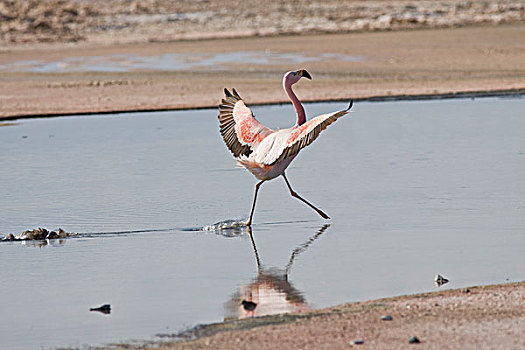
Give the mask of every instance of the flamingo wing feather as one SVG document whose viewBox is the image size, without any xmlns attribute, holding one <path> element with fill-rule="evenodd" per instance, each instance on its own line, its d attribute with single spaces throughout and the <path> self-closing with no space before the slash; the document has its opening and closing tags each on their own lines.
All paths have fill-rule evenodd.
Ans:
<svg viewBox="0 0 525 350">
<path fill-rule="evenodd" d="M 231 92 L 224 88 L 225 97 L 219 107 L 219 114 L 218 118 L 220 123 L 220 131 L 224 141 L 229 149 L 236 158 L 242 156 L 249 156 L 253 152 L 252 145 L 256 142 L 260 142 L 262 137 L 272 132 L 272 130 L 264 126 L 256 120 L 250 108 L 246 106 L 244 102 L 235 89 Z"/>
<path fill-rule="evenodd" d="M 321 115 L 313 118 L 304 124 L 296 128 L 292 129 L 288 137 L 282 142 L 280 151 L 277 156 L 270 160 L 266 160 L 266 164 L 271 165 L 282 161 L 287 158 L 297 155 L 300 151 L 302 149 L 309 145 L 318 137 L 320 133 L 339 118 L 347 114 L 349 110 L 353 105 L 353 101 L 351 101 L 349 107 L 345 110 L 335 112 Z"/>
</svg>

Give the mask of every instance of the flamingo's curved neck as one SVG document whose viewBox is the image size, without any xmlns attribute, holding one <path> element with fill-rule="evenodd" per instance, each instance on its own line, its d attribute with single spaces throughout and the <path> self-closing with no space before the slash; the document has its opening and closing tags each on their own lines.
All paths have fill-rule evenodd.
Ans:
<svg viewBox="0 0 525 350">
<path fill-rule="evenodd" d="M 282 85 L 284 85 L 284 89 L 293 104 L 297 114 L 297 121 L 296 126 L 300 126 L 306 122 L 306 118 L 305 111 L 300 101 L 295 94 L 292 89 L 291 84 L 286 84 L 286 83 Z"/>
</svg>

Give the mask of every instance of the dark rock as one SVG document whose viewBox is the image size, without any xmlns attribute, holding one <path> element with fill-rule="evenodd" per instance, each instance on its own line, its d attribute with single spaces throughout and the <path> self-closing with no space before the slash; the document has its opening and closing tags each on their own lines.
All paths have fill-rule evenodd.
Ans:
<svg viewBox="0 0 525 350">
<path fill-rule="evenodd" d="M 58 232 L 52 231 L 45 237 L 48 239 L 52 239 L 59 238 L 57 233 Z"/>
<path fill-rule="evenodd" d="M 392 316 L 388 315 L 385 315 L 381 317 L 381 320 L 386 321 L 391 321 L 393 320 Z"/>
<path fill-rule="evenodd" d="M 15 240 L 41 240 L 46 239 L 46 238 L 49 233 L 48 229 L 43 228 L 40 228 L 32 230 L 27 230 L 20 234 L 15 237 Z"/>
<path fill-rule="evenodd" d="M 65 238 L 71 235 L 71 234 L 67 232 L 60 228 L 58 230 L 58 238 Z"/>
<path fill-rule="evenodd" d="M 90 308 L 90 311 L 94 311 L 99 312 L 106 314 L 110 314 L 111 312 L 111 308 L 110 304 L 105 304 L 97 308 Z"/>
<path fill-rule="evenodd" d="M 257 304 L 251 301 L 243 300 L 242 300 L 241 304 L 242 304 L 244 309 L 247 311 L 252 311 L 256 309 Z"/>
<path fill-rule="evenodd" d="M 435 281 L 436 285 L 440 286 L 445 284 L 449 282 L 449 280 L 439 274 L 437 276 L 436 274 Z"/>
<path fill-rule="evenodd" d="M 356 340 L 352 340 L 350 343 L 350 345 L 360 345 L 364 344 L 364 340 L 360 339 L 354 339 Z"/>
<path fill-rule="evenodd" d="M 419 341 L 418 337 L 414 336 L 410 338 L 409 338 L 408 342 L 411 344 L 420 343 L 420 339 Z"/>
<path fill-rule="evenodd" d="M 11 233 L 10 233 L 1 239 L 4 241 L 13 241 L 15 240 L 15 236 Z"/>
</svg>

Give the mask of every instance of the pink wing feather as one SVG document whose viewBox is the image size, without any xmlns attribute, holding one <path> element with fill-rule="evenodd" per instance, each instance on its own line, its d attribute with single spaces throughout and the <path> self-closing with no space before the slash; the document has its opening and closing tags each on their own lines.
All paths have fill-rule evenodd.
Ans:
<svg viewBox="0 0 525 350">
<path fill-rule="evenodd" d="M 227 146 L 236 158 L 242 155 L 248 156 L 252 151 L 252 145 L 260 141 L 265 137 L 274 131 L 266 127 L 257 121 L 253 115 L 251 109 L 247 107 L 242 99 L 233 88 L 233 94 L 226 89 L 223 89 L 226 95 L 219 107 L 219 117 L 221 134 Z"/>
<path fill-rule="evenodd" d="M 318 116 L 313 118 L 302 125 L 292 130 L 282 146 L 282 151 L 278 153 L 280 155 L 268 165 L 272 165 L 285 159 L 286 158 L 294 156 L 298 154 L 300 150 L 311 144 L 319 135 L 321 131 L 325 129 L 339 118 L 347 114 L 353 104 L 351 100 L 349 107 L 345 110 L 335 112 Z"/>
</svg>

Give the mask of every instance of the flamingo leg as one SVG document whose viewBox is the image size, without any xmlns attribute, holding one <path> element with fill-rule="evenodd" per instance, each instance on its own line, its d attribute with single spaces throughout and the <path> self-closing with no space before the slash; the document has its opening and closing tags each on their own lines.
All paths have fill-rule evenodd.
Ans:
<svg viewBox="0 0 525 350">
<path fill-rule="evenodd" d="M 290 191 L 290 194 L 294 197 L 300 200 L 309 206 L 317 212 L 322 218 L 326 219 L 330 219 L 330 217 L 325 213 L 310 203 L 300 196 L 293 190 L 284 173 L 282 175 Z"/>
<path fill-rule="evenodd" d="M 257 267 L 258 272 L 260 272 L 261 268 L 260 260 L 258 254 L 258 253 L 253 235 L 251 228 L 251 226 L 248 226 L 247 228 L 247 232 L 251 240 L 252 245 L 255 255 Z"/>
<path fill-rule="evenodd" d="M 252 206 L 250 216 L 247 222 L 246 221 L 246 226 L 250 226 L 251 224 L 254 211 L 256 202 L 257 195 L 259 188 L 262 184 L 262 183 L 266 181 L 267 180 L 263 180 L 256 184 L 255 188 L 255 192 Z"/>
</svg>

